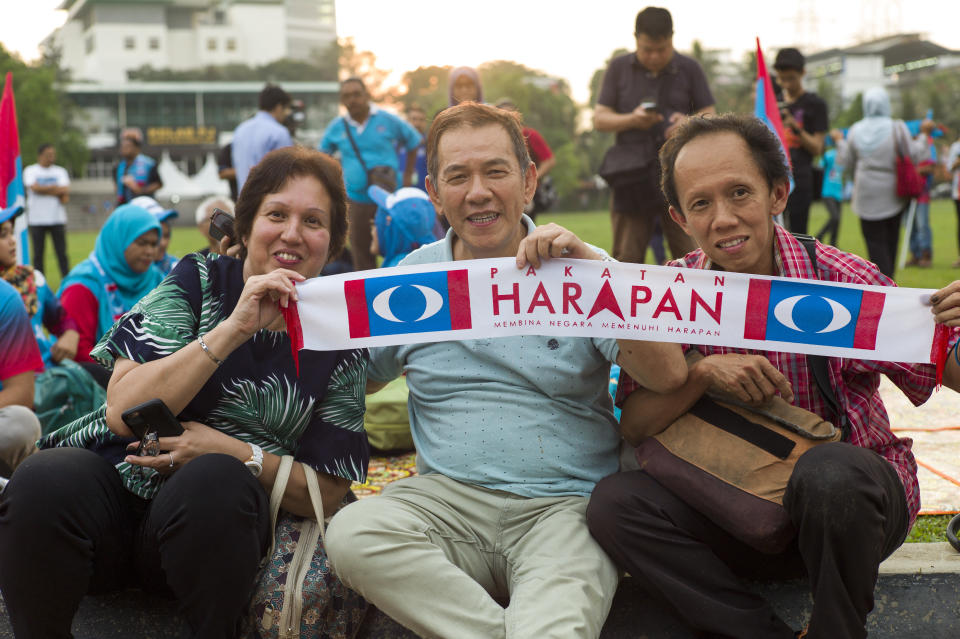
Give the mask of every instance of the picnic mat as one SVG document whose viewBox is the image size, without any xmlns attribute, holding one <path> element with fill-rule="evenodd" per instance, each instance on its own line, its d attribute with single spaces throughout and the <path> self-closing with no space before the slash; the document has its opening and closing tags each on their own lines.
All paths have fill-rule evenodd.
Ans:
<svg viewBox="0 0 960 639">
<path fill-rule="evenodd" d="M 960 394 L 946 388 L 936 391 L 926 403 L 916 408 L 893 383 L 883 376 L 880 387 L 880 392 L 890 417 L 892 428 L 899 437 L 913 439 L 913 452 L 917 461 L 921 493 L 921 514 L 951 514 L 960 512 Z"/>
<path fill-rule="evenodd" d="M 880 392 L 889 413 L 893 429 L 899 436 L 913 438 L 913 451 L 918 462 L 921 493 L 921 514 L 951 514 L 960 512 L 960 395 L 948 389 L 937 391 L 922 407 L 915 407 L 893 383 L 883 376 L 880 387 Z M 363 484 L 354 484 L 353 491 L 360 498 L 376 495 L 390 482 L 416 474 L 414 452 L 371 457 L 367 481 Z"/>
<path fill-rule="evenodd" d="M 386 485 L 393 481 L 411 476 L 416 474 L 416 455 L 413 451 L 387 456 L 371 456 L 368 471 L 367 480 L 364 484 L 353 483 L 352 490 L 359 499 L 379 494 Z"/>
</svg>

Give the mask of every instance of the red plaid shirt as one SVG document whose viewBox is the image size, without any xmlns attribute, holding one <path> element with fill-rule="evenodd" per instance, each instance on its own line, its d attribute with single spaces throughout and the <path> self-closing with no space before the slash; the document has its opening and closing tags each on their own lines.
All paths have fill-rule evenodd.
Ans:
<svg viewBox="0 0 960 639">
<path fill-rule="evenodd" d="M 904 486 L 912 523 L 921 507 L 916 461 L 911 451 L 912 439 L 899 438 L 891 432 L 889 419 L 878 390 L 881 374 L 887 375 L 916 406 L 928 400 L 936 385 L 934 365 L 885 362 L 838 358 L 828 358 L 830 380 L 841 406 L 845 409 L 850 423 L 850 443 L 873 450 L 893 464 Z M 777 224 L 775 261 L 779 276 L 869 285 L 896 286 L 894 282 L 878 271 L 876 266 L 855 255 L 849 254 L 830 246 L 817 243 L 817 257 L 819 273 L 815 273 L 805 247 L 782 227 Z M 684 349 L 695 348 L 705 355 L 733 353 L 763 354 L 791 382 L 795 397 L 794 404 L 831 420 L 831 410 L 821 395 L 810 372 L 804 354 L 753 350 L 707 345 L 684 345 Z M 712 267 L 709 259 L 699 248 L 682 259 L 670 262 L 671 266 L 705 269 Z M 616 401 L 620 407 L 628 395 L 640 386 L 625 372 L 621 372 Z M 951 346 L 958 337 L 951 336 Z"/>
</svg>

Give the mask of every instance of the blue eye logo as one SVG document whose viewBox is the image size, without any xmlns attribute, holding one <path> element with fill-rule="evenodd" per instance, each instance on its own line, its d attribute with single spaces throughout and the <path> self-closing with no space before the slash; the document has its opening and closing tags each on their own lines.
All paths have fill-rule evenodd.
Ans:
<svg viewBox="0 0 960 639">
<path fill-rule="evenodd" d="M 878 326 L 885 298 L 883 293 L 805 281 L 771 280 L 750 280 L 744 334 L 745 339 L 765 340 L 871 350 L 875 348 Z"/>
<path fill-rule="evenodd" d="M 466 329 L 472 328 L 470 311 L 469 288 L 466 269 L 369 278 L 365 280 L 348 280 L 344 282 L 350 334 L 351 338 Z"/>
</svg>

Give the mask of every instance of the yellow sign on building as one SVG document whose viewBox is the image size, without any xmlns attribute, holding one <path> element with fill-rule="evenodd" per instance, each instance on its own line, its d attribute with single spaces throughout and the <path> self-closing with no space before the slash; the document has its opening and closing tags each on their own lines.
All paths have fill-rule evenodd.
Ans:
<svg viewBox="0 0 960 639">
<path fill-rule="evenodd" d="M 147 144 L 151 146 L 183 146 L 212 145 L 217 143 L 217 131 L 215 126 L 181 126 L 177 127 L 163 126 L 146 128 Z"/>
</svg>

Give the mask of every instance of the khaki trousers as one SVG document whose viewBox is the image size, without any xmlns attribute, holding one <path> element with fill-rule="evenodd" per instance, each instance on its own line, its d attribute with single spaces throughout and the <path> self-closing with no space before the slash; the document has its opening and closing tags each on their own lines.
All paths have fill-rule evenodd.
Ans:
<svg viewBox="0 0 960 639">
<path fill-rule="evenodd" d="M 9 478 L 18 465 L 28 456 L 36 451 L 36 442 L 41 436 L 41 424 L 32 410 L 22 406 L 8 406 L 0 409 L 0 476 Z"/>
<path fill-rule="evenodd" d="M 461 483 L 438 474 L 415 476 L 390 484 L 380 496 L 353 503 L 334 516 L 326 535 L 327 552 L 335 570 L 343 581 L 404 626 L 425 637 L 466 639 L 598 637 L 611 605 L 618 581 L 618 571 L 588 532 L 585 520 L 586 497 L 528 498 Z M 510 599 L 506 609 L 496 601 Z"/>
</svg>

